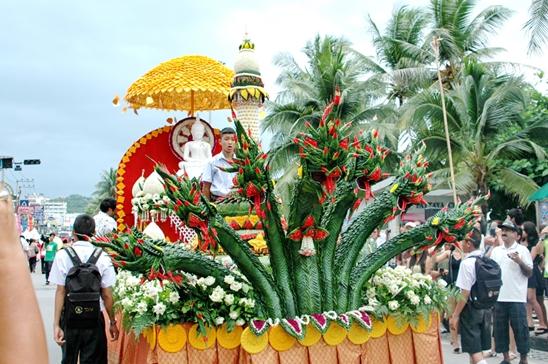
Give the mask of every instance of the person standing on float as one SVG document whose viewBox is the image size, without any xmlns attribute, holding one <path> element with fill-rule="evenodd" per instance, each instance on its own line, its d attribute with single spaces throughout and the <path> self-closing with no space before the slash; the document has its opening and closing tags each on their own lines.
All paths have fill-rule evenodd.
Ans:
<svg viewBox="0 0 548 364">
<path fill-rule="evenodd" d="M 236 173 L 229 173 L 221 170 L 220 168 L 227 168 L 231 167 L 231 163 L 234 155 L 235 145 L 236 141 L 235 140 L 236 133 L 234 129 L 229 127 L 221 129 L 220 142 L 223 151 L 216 155 L 206 165 L 202 176 L 203 186 L 203 192 L 208 200 L 214 202 L 219 198 L 227 195 L 233 186 L 233 179 Z"/>
</svg>

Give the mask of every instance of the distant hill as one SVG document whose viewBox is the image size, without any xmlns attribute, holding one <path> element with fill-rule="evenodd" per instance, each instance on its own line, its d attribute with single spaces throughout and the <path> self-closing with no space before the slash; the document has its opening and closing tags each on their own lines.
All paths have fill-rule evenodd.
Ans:
<svg viewBox="0 0 548 364">
<path fill-rule="evenodd" d="M 77 194 L 73 194 L 66 197 L 59 197 L 50 201 L 57 202 L 67 202 L 67 213 L 85 213 L 86 209 L 92 198 L 83 196 Z"/>
</svg>

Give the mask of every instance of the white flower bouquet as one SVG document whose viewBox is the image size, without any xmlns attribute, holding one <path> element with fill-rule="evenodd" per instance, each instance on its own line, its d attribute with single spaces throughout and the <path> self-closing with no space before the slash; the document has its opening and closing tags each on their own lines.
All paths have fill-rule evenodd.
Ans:
<svg viewBox="0 0 548 364">
<path fill-rule="evenodd" d="M 135 217 L 135 223 L 137 224 L 138 220 L 144 221 L 155 220 L 165 221 L 168 215 L 172 212 L 169 207 L 169 203 L 170 201 L 165 192 L 158 194 L 153 194 L 147 193 L 146 195 L 143 191 L 139 191 L 131 201 L 132 205 L 132 211 Z"/>
<path fill-rule="evenodd" d="M 374 309 L 373 315 L 380 319 L 384 316 L 392 315 L 399 324 L 406 322 L 416 325 L 421 314 L 427 323 L 431 313 L 440 312 L 450 307 L 448 297 L 457 294 L 448 288 L 446 282 L 442 280 L 434 281 L 430 275 L 412 274 L 411 270 L 400 266 L 395 268 L 382 268 L 376 272 L 364 287 L 363 302 Z"/>
<path fill-rule="evenodd" d="M 218 285 L 213 277 L 198 277 L 184 273 L 179 279 L 170 279 L 174 277 L 155 277 L 151 280 L 141 274 L 137 275 L 125 270 L 120 270 L 117 282 L 114 287 L 115 309 L 123 314 L 123 326 L 126 331 L 133 330 L 137 336 L 147 328 L 153 325 L 167 326 L 171 323 L 193 322 L 198 324 L 201 333 L 206 337 L 206 326 L 219 326 L 226 324 L 229 332 L 237 325 L 241 326 L 257 316 L 253 292 L 249 284 L 242 278 L 238 271 L 233 270 L 234 275 L 227 275 L 224 279 L 224 285 Z"/>
</svg>

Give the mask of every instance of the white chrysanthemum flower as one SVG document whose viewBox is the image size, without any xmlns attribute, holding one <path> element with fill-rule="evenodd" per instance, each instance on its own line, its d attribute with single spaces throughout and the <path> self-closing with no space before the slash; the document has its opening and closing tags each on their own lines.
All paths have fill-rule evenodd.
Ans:
<svg viewBox="0 0 548 364">
<path fill-rule="evenodd" d="M 398 301 L 393 300 L 388 302 L 388 306 L 391 311 L 394 311 L 398 309 L 399 305 Z"/>
<path fill-rule="evenodd" d="M 425 304 L 431 304 L 432 302 L 431 298 L 427 295 L 424 297 L 424 300 Z"/>
<path fill-rule="evenodd" d="M 219 286 L 216 286 L 211 295 L 209 296 L 212 301 L 215 302 L 221 302 L 223 299 L 225 295 L 225 293 L 223 289 Z"/>
<path fill-rule="evenodd" d="M 130 275 L 126 280 L 126 285 L 130 287 L 135 287 L 140 285 L 141 279 L 132 275 Z"/>
<path fill-rule="evenodd" d="M 230 275 L 226 275 L 228 276 L 225 276 L 224 281 L 226 284 L 231 285 L 235 280 L 236 279 L 232 276 Z"/>
<path fill-rule="evenodd" d="M 232 311 L 229 313 L 229 317 L 234 320 L 236 320 L 239 316 L 240 314 L 236 311 Z"/>
<path fill-rule="evenodd" d="M 223 324 L 225 320 L 224 317 L 219 316 L 219 318 L 218 316 L 215 320 L 215 324 L 218 326 L 222 325 Z"/>
<path fill-rule="evenodd" d="M 447 286 L 447 282 L 445 280 L 441 279 L 440 278 L 437 282 L 438 286 L 442 288 L 448 287 Z"/>
<path fill-rule="evenodd" d="M 232 257 L 226 256 L 221 259 L 221 263 L 224 267 L 228 267 L 232 265 L 233 263 L 233 262 L 231 258 Z"/>
<path fill-rule="evenodd" d="M 234 295 L 230 294 L 226 294 L 224 298 L 225 303 L 228 305 L 232 305 L 234 302 Z"/>
<path fill-rule="evenodd" d="M 415 295 L 411 297 L 410 298 L 410 302 L 414 305 L 418 305 L 420 302 L 420 297 L 416 295 Z"/>
<path fill-rule="evenodd" d="M 212 286 L 215 282 L 215 278 L 211 276 L 207 276 L 209 277 L 205 278 L 204 283 L 208 286 Z"/>
<path fill-rule="evenodd" d="M 175 303 L 179 301 L 179 296 L 178 292 L 174 291 L 176 292 L 171 292 L 170 295 L 169 300 L 171 303 Z"/>
<path fill-rule="evenodd" d="M 124 308 L 127 307 L 131 307 L 133 305 L 133 301 L 130 298 L 126 297 L 123 300 L 122 298 L 121 304 Z"/>
<path fill-rule="evenodd" d="M 139 304 L 137 306 L 136 311 L 140 314 L 142 314 L 147 311 L 147 306 L 146 302 L 139 302 Z"/>
<path fill-rule="evenodd" d="M 389 286 L 389 290 L 392 295 L 396 295 L 399 291 L 399 286 L 397 284 L 393 284 Z"/>
<path fill-rule="evenodd" d="M 166 305 L 161 302 L 158 302 L 157 304 L 153 306 L 153 310 L 156 315 L 163 315 L 167 307 L 166 306 Z"/>
<path fill-rule="evenodd" d="M 234 282 L 230 285 L 230 289 L 236 292 L 240 290 L 242 287 L 242 283 L 238 282 Z"/>
<path fill-rule="evenodd" d="M 245 320 L 241 318 L 240 318 L 236 320 L 235 323 L 238 326 L 243 326 L 245 324 Z"/>
</svg>

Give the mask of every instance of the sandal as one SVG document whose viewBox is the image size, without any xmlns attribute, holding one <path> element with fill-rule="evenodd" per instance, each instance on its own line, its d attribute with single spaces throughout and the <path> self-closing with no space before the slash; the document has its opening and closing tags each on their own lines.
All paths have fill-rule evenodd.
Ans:
<svg viewBox="0 0 548 364">
<path fill-rule="evenodd" d="M 511 360 L 513 360 L 517 358 L 517 355 L 515 353 L 511 352 L 509 352 L 510 361 Z"/>
<path fill-rule="evenodd" d="M 497 355 L 496 351 L 490 350 L 483 352 L 484 358 L 487 358 L 496 357 Z"/>
<path fill-rule="evenodd" d="M 548 328 L 538 328 L 537 331 L 534 331 L 535 336 L 543 335 L 544 334 L 548 332 Z"/>
<path fill-rule="evenodd" d="M 461 348 L 459 347 L 453 349 L 453 354 L 461 354 Z"/>
</svg>

